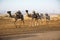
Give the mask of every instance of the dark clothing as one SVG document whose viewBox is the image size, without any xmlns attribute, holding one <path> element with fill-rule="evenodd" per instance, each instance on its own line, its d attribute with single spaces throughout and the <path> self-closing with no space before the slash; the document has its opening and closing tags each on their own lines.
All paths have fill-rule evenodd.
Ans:
<svg viewBox="0 0 60 40">
<path fill-rule="evenodd" d="M 46 19 L 49 20 L 50 20 L 50 16 L 46 16 Z"/>
<path fill-rule="evenodd" d="M 33 18 L 37 18 L 37 15 L 35 14 L 32 15 Z"/>
<path fill-rule="evenodd" d="M 16 14 L 16 18 L 19 19 L 23 20 L 23 16 L 21 12 L 19 10 Z"/>
</svg>

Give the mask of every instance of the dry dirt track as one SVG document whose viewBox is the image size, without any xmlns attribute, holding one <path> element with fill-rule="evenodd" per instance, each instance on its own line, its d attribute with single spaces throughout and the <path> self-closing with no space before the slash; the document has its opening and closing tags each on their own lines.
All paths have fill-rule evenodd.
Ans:
<svg viewBox="0 0 60 40">
<path fill-rule="evenodd" d="M 34 33 L 32 34 L 33 33 L 29 34 L 15 35 L 5 36 L 1 37 L 1 39 L 0 40 L 60 40 L 60 31 L 47 31 L 49 32 L 39 33 Z"/>
<path fill-rule="evenodd" d="M 25 21 L 25 25 L 19 25 L 22 23 L 18 21 L 17 23 L 18 25 L 17 26 L 18 28 L 16 28 L 16 25 L 12 22 L 14 21 L 10 21 L 5 19 L 6 20 L 0 20 L 0 40 L 60 40 L 60 20 L 59 22 L 55 21 L 53 21 L 49 24 L 45 25 L 31 26 L 28 25 L 30 25 L 30 21 Z M 41 22 L 41 24 L 42 24 L 42 23 Z M 27 25 L 26 26 L 26 24 L 27 24 Z M 19 28 L 19 27 L 20 27 L 21 28 Z M 21 34 L 22 34 L 22 35 L 21 36 Z"/>
</svg>

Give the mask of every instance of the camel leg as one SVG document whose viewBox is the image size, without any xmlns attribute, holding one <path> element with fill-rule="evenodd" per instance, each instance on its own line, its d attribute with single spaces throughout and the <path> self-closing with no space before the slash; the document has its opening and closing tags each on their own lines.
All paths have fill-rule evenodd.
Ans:
<svg viewBox="0 0 60 40">
<path fill-rule="evenodd" d="M 31 26 L 32 28 L 33 21 L 32 19 L 31 22 Z"/>
<path fill-rule="evenodd" d="M 40 24 L 40 20 L 39 18 L 37 24 L 38 22 L 38 27 Z"/>
<path fill-rule="evenodd" d="M 48 24 L 50 24 L 50 21 L 48 19 Z"/>
<path fill-rule="evenodd" d="M 38 25 L 40 25 L 40 18 L 38 21 Z"/>
<path fill-rule="evenodd" d="M 33 18 L 31 22 L 31 28 L 33 25 Z"/>
<path fill-rule="evenodd" d="M 39 21 L 39 25 L 41 25 L 41 18 Z"/>
<path fill-rule="evenodd" d="M 41 25 L 43 23 L 41 18 Z"/>
<path fill-rule="evenodd" d="M 49 22 L 47 19 L 46 22 L 47 26 Z"/>
<path fill-rule="evenodd" d="M 37 25 L 36 24 L 36 20 L 34 18 L 33 20 L 33 26 Z"/>
<path fill-rule="evenodd" d="M 37 20 L 37 25 L 38 27 L 39 23 L 38 21 L 40 20 Z"/>
<path fill-rule="evenodd" d="M 15 19 L 14 23 L 16 27 L 17 29 L 17 27 L 16 23 L 17 19 Z"/>
<path fill-rule="evenodd" d="M 42 25 L 43 24 L 43 20 L 41 18 L 40 20 L 40 25 Z"/>
<path fill-rule="evenodd" d="M 22 20 L 22 26 L 24 24 L 24 20 Z"/>
<path fill-rule="evenodd" d="M 35 21 L 37 21 L 36 23 L 37 27 L 39 24 L 38 20 Z"/>
<path fill-rule="evenodd" d="M 24 25 L 24 21 L 23 19 L 23 23 Z"/>
<path fill-rule="evenodd" d="M 36 23 L 38 27 L 39 24 L 39 19 L 35 20 L 38 21 Z"/>
<path fill-rule="evenodd" d="M 15 17 L 15 24 L 17 20 Z"/>
<path fill-rule="evenodd" d="M 36 20 L 34 18 L 34 26 L 36 26 Z"/>
<path fill-rule="evenodd" d="M 46 19 L 46 24 L 48 24 L 48 21 Z"/>
<path fill-rule="evenodd" d="M 32 19 L 32 26 L 36 26 L 36 20 L 37 19 L 33 20 L 35 19 Z"/>
<path fill-rule="evenodd" d="M 39 25 L 41 25 L 41 19 L 39 19 Z"/>
<path fill-rule="evenodd" d="M 21 27 L 24 23 L 24 20 L 21 19 Z"/>
<path fill-rule="evenodd" d="M 35 19 L 35 26 L 37 26 L 37 19 Z"/>
</svg>

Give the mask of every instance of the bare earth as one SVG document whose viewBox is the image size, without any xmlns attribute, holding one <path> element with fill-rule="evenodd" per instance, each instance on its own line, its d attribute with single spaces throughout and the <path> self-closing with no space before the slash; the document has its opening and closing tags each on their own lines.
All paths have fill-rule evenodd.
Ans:
<svg viewBox="0 0 60 40">
<path fill-rule="evenodd" d="M 38 33 L 28 34 L 16 35 L 5 36 L 1 37 L 1 40 L 60 40 L 60 31 L 48 31 L 50 32 Z"/>
<path fill-rule="evenodd" d="M 31 22 L 33 21 L 29 20 L 25 20 L 25 21 L 24 25 L 21 21 L 17 21 L 15 25 L 14 22 L 14 21 L 10 19 L 0 19 L 0 40 L 60 40 L 60 20 L 58 21 L 51 21 L 48 23 L 47 24 L 44 20 L 44 23 L 40 23 L 40 22 L 39 20 L 38 25 L 35 25 L 34 21 L 32 24 Z M 22 26 L 22 24 L 23 24 L 23 25 Z M 16 29 L 16 27 L 17 27 L 17 28 Z"/>
</svg>

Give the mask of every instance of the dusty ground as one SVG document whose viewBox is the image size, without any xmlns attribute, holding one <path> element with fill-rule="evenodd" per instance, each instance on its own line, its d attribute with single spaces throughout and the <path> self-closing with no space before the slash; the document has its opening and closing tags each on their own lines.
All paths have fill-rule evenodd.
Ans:
<svg viewBox="0 0 60 40">
<path fill-rule="evenodd" d="M 1 37 L 1 40 L 60 40 L 60 31 L 48 31 L 46 32 L 42 33 L 44 32 L 39 33 L 35 33 L 25 34 L 20 35 L 22 34 L 16 35 L 4 36 Z"/>
<path fill-rule="evenodd" d="M 59 38 L 60 38 L 59 34 L 60 35 L 60 20 L 59 21 L 51 21 L 49 23 L 47 23 L 45 21 L 42 23 L 42 22 L 40 22 L 40 20 L 39 20 L 37 25 L 35 25 L 35 21 L 32 22 L 31 20 L 25 20 L 25 23 L 24 24 L 21 21 L 17 21 L 15 25 L 13 20 L 10 19 L 0 19 L 0 38 L 1 40 L 9 40 L 10 39 L 10 40 L 20 40 L 20 39 L 22 37 L 23 39 L 21 39 L 21 40 L 24 40 L 25 39 L 25 40 L 44 40 L 45 39 L 45 40 L 60 40 Z M 23 35 L 23 34 L 25 35 L 25 34 L 28 35 L 27 38 L 25 39 L 26 36 L 20 36 L 20 35 Z M 33 36 L 32 38 L 31 33 L 32 35 L 35 34 L 35 35 L 40 35 L 35 37 Z M 12 35 L 17 35 L 16 37 L 13 36 L 12 38 Z M 29 36 L 31 36 L 30 38 L 28 38 Z M 20 37 L 17 36 L 19 35 Z M 46 33 L 46 32 L 48 32 Z M 54 36 L 54 35 L 56 35 Z M 8 38 L 10 38 L 8 39 Z M 35 38 L 37 38 L 35 39 Z M 16 27 L 17 27 L 17 28 Z M 7 36 L 7 37 L 6 37 Z M 10 36 L 11 36 L 11 37 Z M 24 38 L 23 37 L 24 37 Z M 56 38 L 56 39 L 55 38 Z"/>
</svg>

